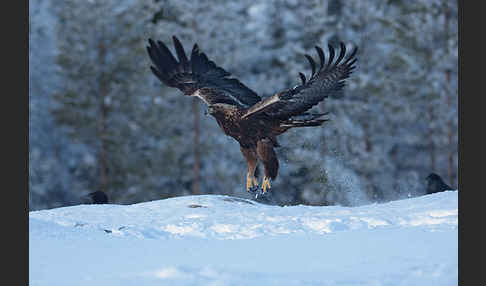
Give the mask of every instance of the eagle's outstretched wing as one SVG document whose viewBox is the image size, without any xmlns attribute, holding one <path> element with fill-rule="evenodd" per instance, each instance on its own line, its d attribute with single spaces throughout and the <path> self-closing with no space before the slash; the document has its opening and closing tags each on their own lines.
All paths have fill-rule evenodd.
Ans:
<svg viewBox="0 0 486 286">
<path fill-rule="evenodd" d="M 149 39 L 150 46 L 147 46 L 148 53 L 155 67 L 151 66 L 152 71 L 162 82 L 168 86 L 177 88 L 187 95 L 198 96 L 209 105 L 219 103 L 223 103 L 245 108 L 252 106 L 261 99 L 256 93 L 244 85 L 238 80 L 234 78 L 229 78 L 230 73 L 219 67 L 202 52 L 200 52 L 198 45 L 194 43 L 190 59 L 188 59 L 181 44 L 177 38 L 173 36 L 174 45 L 178 61 L 172 54 L 165 44 L 160 41 L 155 42 L 151 39 Z"/>
<path fill-rule="evenodd" d="M 267 115 L 273 118 L 285 120 L 293 116 L 300 115 L 327 97 L 340 91 L 345 84 L 344 80 L 347 79 L 355 67 L 357 48 L 356 46 L 349 56 L 343 61 L 346 54 L 346 47 L 342 42 L 340 45 L 340 53 L 337 59 L 333 62 L 335 54 L 334 48 L 329 45 L 329 60 L 325 63 L 325 56 L 323 50 L 317 46 L 315 47 L 320 59 L 320 66 L 317 72 L 315 62 L 310 55 L 305 55 L 311 65 L 312 73 L 308 81 L 303 73 L 299 73 L 302 84 L 269 97 L 249 108 L 243 116 L 245 118 L 264 112 Z"/>
</svg>

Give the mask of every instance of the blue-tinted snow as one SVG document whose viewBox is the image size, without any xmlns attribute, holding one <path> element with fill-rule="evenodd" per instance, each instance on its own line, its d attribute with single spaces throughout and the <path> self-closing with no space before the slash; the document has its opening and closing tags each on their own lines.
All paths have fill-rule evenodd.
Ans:
<svg viewBox="0 0 486 286">
<path fill-rule="evenodd" d="M 441 193 L 380 204 L 374 204 L 355 207 L 328 206 L 324 207 L 306 206 L 281 207 L 264 205 L 238 198 L 210 195 L 181 197 L 130 205 L 84 205 L 29 212 L 29 285 L 424 285 L 458 285 L 458 191 L 449 191 Z"/>
</svg>

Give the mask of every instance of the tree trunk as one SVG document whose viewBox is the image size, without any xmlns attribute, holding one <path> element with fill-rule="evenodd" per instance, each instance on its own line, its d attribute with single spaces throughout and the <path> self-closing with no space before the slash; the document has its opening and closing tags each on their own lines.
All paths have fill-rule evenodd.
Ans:
<svg viewBox="0 0 486 286">
<path fill-rule="evenodd" d="M 193 188 L 192 192 L 194 196 L 200 194 L 199 187 L 199 171 L 200 167 L 199 140 L 199 122 L 198 107 L 198 103 L 197 98 L 193 98 L 193 103 L 192 101 L 193 106 L 194 122 L 194 171 Z"/>
<path fill-rule="evenodd" d="M 437 135 L 434 133 L 434 129 L 429 129 L 429 133 L 428 135 L 430 140 L 429 140 L 430 168 L 431 172 L 437 172 L 436 167 L 435 145 L 434 138 Z M 436 120 L 434 114 L 433 106 L 431 104 L 428 109 L 430 122 L 434 122 Z"/>
<path fill-rule="evenodd" d="M 452 187 L 455 185 L 455 177 L 454 158 L 454 154 L 457 148 L 453 148 L 452 145 L 455 143 L 453 142 L 455 125 L 452 118 L 448 122 L 448 130 L 447 134 L 448 148 L 448 175 L 449 181 Z M 447 1 L 444 1 L 443 3 L 445 11 L 445 19 L 444 23 L 445 39 L 446 39 L 445 46 L 446 51 L 449 52 L 448 41 L 450 36 L 449 31 L 449 26 L 450 10 L 448 6 Z M 450 90 L 448 94 L 446 91 L 447 104 L 449 111 L 452 107 L 452 95 Z M 445 74 L 446 83 L 450 83 L 450 77 L 451 71 L 448 69 L 446 69 Z"/>
<path fill-rule="evenodd" d="M 98 160 L 100 171 L 100 183 L 99 190 L 103 191 L 108 193 L 108 149 L 107 118 L 108 112 L 108 108 L 106 104 L 106 98 L 108 95 L 108 84 L 105 73 L 103 69 L 105 65 L 106 48 L 103 42 L 100 42 L 98 49 L 98 54 L 100 61 L 100 66 L 102 70 L 99 79 L 99 103 L 100 101 L 99 110 L 98 133 L 98 137 L 100 141 L 100 149 L 98 155 Z"/>
</svg>

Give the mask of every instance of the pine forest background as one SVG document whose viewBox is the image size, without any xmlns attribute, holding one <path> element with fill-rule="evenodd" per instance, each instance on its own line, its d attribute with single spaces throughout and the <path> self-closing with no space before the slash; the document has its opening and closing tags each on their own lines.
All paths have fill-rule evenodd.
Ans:
<svg viewBox="0 0 486 286">
<path fill-rule="evenodd" d="M 349 79 L 342 95 L 319 104 L 315 109 L 330 112 L 330 120 L 321 127 L 294 129 L 279 137 L 282 146 L 276 150 L 280 161 L 279 175 L 270 189 L 279 204 L 338 205 L 350 206 L 398 199 L 424 194 L 426 176 L 431 172 L 439 173 L 450 186 L 457 187 L 458 155 L 458 2 L 449 0 L 306 0 L 243 0 L 237 1 L 123 0 L 29 0 L 29 209 L 35 210 L 76 204 L 81 196 L 96 190 L 106 191 L 112 203 L 127 204 L 193 194 L 224 194 L 248 198 L 245 188 L 246 164 L 237 142 L 223 134 L 212 117 L 205 115 L 205 104 L 162 85 L 151 72 L 146 47 L 148 38 L 164 41 L 172 49 L 171 35 L 177 35 L 188 53 L 195 41 L 208 57 L 263 97 L 300 83 L 298 72 L 310 74 L 310 67 L 303 54 L 309 54 L 316 58 L 315 45 L 325 48 L 330 44 L 337 48 L 340 41 L 359 48 L 357 68 Z"/>
</svg>

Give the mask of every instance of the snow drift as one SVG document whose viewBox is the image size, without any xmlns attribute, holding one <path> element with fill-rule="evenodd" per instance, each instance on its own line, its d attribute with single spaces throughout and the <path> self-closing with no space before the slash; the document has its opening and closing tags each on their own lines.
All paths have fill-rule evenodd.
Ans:
<svg viewBox="0 0 486 286">
<path fill-rule="evenodd" d="M 235 197 L 208 195 L 180 197 L 131 205 L 84 205 L 29 212 L 29 285 L 424 285 L 458 285 L 458 201 L 457 190 L 441 193 L 380 204 L 374 204 L 356 207 L 326 206 L 291 206 L 287 207 L 271 206 Z"/>
</svg>

